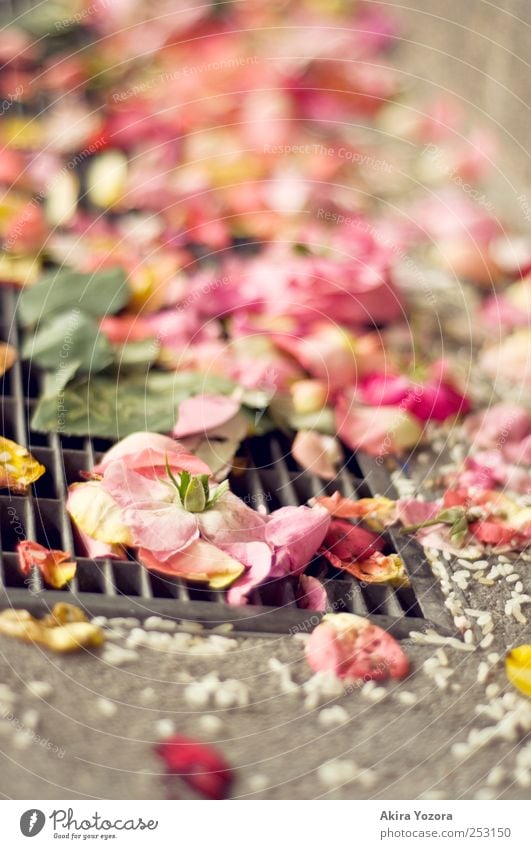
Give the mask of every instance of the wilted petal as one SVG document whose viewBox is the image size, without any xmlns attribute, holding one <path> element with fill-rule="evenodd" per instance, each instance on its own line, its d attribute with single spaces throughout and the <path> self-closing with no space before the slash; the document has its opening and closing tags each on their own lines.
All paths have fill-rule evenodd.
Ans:
<svg viewBox="0 0 531 849">
<path fill-rule="evenodd" d="M 367 558 L 347 564 L 343 563 L 342 568 L 351 574 L 359 580 L 368 583 L 389 583 L 395 586 L 409 586 L 410 582 L 402 559 L 396 554 L 385 555 L 380 552 L 376 552 Z"/>
<path fill-rule="evenodd" d="M 197 539 L 184 549 L 167 557 L 163 560 L 158 558 L 155 553 L 144 548 L 139 548 L 138 555 L 140 562 L 149 569 L 164 574 L 198 582 L 207 582 L 212 589 L 223 589 L 235 581 L 244 571 L 245 567 L 226 552 L 203 540 Z"/>
<path fill-rule="evenodd" d="M 296 573 L 302 570 L 310 563 L 324 540 L 330 524 L 330 516 L 323 507 L 287 506 L 274 511 L 268 518 L 265 537 L 266 541 L 275 551 L 274 563 L 272 573 L 275 577 Z"/>
<path fill-rule="evenodd" d="M 345 564 L 349 565 L 355 560 L 366 558 L 383 548 L 384 542 L 381 536 L 365 529 L 340 519 L 332 519 L 324 541 L 321 552 L 335 568 L 345 568 Z"/>
<path fill-rule="evenodd" d="M 61 589 L 76 573 L 76 563 L 72 561 L 69 553 L 59 550 L 50 550 L 35 542 L 25 540 L 17 545 L 18 558 L 20 571 L 26 576 L 30 574 L 33 566 L 39 570 L 47 584 L 55 589 Z"/>
<path fill-rule="evenodd" d="M 132 545 L 132 539 L 131 530 L 124 524 L 122 510 L 100 481 L 89 481 L 84 483 L 74 484 L 69 488 L 66 508 L 78 531 L 86 537 L 87 550 L 89 547 L 89 540 L 105 545 Z M 103 556 L 94 554 L 88 556 Z"/>
<path fill-rule="evenodd" d="M 191 543 L 199 534 L 196 514 L 189 513 L 175 501 L 177 494 L 172 484 L 159 480 L 152 480 L 130 470 L 123 462 L 115 462 L 108 466 L 102 480 L 102 485 L 122 509 L 122 520 L 131 532 L 132 544 L 150 550 L 158 559 L 165 560 Z"/>
<path fill-rule="evenodd" d="M 395 501 L 382 496 L 371 498 L 363 498 L 356 501 L 346 497 L 341 496 L 340 491 L 335 491 L 332 496 L 323 496 L 315 498 L 312 503 L 316 503 L 326 508 L 332 517 L 347 519 L 354 518 L 363 519 L 371 529 L 380 532 L 396 520 L 397 509 Z"/>
<path fill-rule="evenodd" d="M 74 651 L 83 648 L 99 647 L 105 640 L 104 634 L 101 628 L 87 621 L 83 611 L 71 605 L 59 603 L 53 606 L 51 613 L 41 619 L 36 619 L 26 610 L 9 609 L 0 612 L 0 633 L 21 639 L 27 642 L 39 644 L 59 653 Z"/>
<path fill-rule="evenodd" d="M 321 624 L 316 627 L 306 644 L 305 650 L 308 663 L 314 671 L 332 671 L 338 678 L 384 680 L 388 677 L 403 678 L 409 673 L 409 661 L 396 640 L 388 633 L 368 620 L 350 613 L 325 614 Z"/>
<path fill-rule="evenodd" d="M 29 453 L 27 449 L 4 437 L 0 437 L 0 488 L 8 488 L 16 492 L 24 494 L 30 485 L 36 481 L 45 473 L 46 469 Z"/>
</svg>

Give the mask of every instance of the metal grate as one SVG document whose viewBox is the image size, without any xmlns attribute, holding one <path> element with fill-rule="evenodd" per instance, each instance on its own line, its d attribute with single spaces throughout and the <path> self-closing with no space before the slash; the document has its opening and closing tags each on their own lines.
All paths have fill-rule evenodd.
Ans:
<svg viewBox="0 0 531 849">
<path fill-rule="evenodd" d="M 37 371 L 19 362 L 2 378 L 2 434 L 27 447 L 48 470 L 27 496 L 15 496 L 4 490 L 0 495 L 0 606 L 22 606 L 39 613 L 59 600 L 80 604 L 93 615 L 133 615 L 141 619 L 154 614 L 200 621 L 211 627 L 230 621 L 236 629 L 256 632 L 285 633 L 314 625 L 319 615 L 297 607 L 294 583 L 289 579 L 272 581 L 252 592 L 248 606 L 236 607 L 226 604 L 225 593 L 148 572 L 134 560 L 88 560 L 79 550 L 65 507 L 66 487 L 79 479 L 79 470 L 88 470 L 111 443 L 89 438 L 69 438 L 54 433 L 45 435 L 31 431 L 29 423 L 39 387 Z M 419 546 L 390 533 L 388 540 L 390 550 L 398 551 L 404 559 L 413 585 L 407 589 L 363 584 L 344 572 L 337 572 L 319 557 L 308 570 L 325 584 L 330 610 L 353 612 L 370 617 L 397 636 L 405 637 L 410 630 L 434 626 L 447 633 L 453 629 L 442 595 Z M 354 498 L 386 493 L 395 496 L 387 470 L 368 457 L 351 456 L 335 481 L 324 485 L 318 478 L 297 466 L 289 452 L 289 442 L 282 434 L 249 440 L 244 447 L 248 466 L 231 479 L 232 490 L 253 505 L 263 504 L 269 511 L 281 506 L 304 504 L 310 497 L 339 490 L 344 494 Z M 26 537 L 49 547 L 63 549 L 77 556 L 77 575 L 65 591 L 46 590 L 36 569 L 29 580 L 21 575 L 17 565 L 16 544 Z M 15 319 L 16 291 L 4 290 L 0 294 L 1 315 L 0 338 L 19 348 L 19 337 Z"/>
</svg>

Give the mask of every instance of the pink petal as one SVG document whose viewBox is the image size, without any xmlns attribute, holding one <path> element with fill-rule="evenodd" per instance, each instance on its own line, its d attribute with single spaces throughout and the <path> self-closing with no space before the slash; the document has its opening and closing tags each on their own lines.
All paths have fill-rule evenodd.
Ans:
<svg viewBox="0 0 531 849">
<path fill-rule="evenodd" d="M 312 559 L 318 550 L 325 537 L 330 524 L 330 516 L 327 510 L 317 505 L 313 507 L 302 506 L 298 507 L 290 506 L 281 508 L 273 512 L 268 519 L 266 527 L 266 541 L 275 551 L 274 565 L 271 574 L 276 577 L 298 572 L 304 569 Z"/>
<path fill-rule="evenodd" d="M 184 400 L 179 404 L 178 419 L 173 431 L 173 437 L 182 438 L 197 434 L 206 434 L 225 424 L 239 412 L 240 403 L 226 396 L 220 395 L 199 395 Z"/>
<path fill-rule="evenodd" d="M 485 410 L 468 416 L 464 423 L 464 427 L 469 439 L 473 441 L 475 446 L 482 448 L 502 448 L 509 443 L 518 443 L 531 434 L 531 417 L 525 409 L 515 404 L 505 403 L 498 403 Z"/>
<path fill-rule="evenodd" d="M 76 528 L 76 533 L 78 537 L 78 545 L 86 557 L 93 559 L 118 559 L 120 558 L 125 559 L 125 555 L 122 546 L 114 544 L 105 543 L 95 539 L 86 534 L 78 528 Z"/>
<path fill-rule="evenodd" d="M 223 546 L 223 550 L 249 568 L 230 588 L 227 595 L 227 600 L 230 604 L 243 605 L 248 602 L 249 593 L 269 576 L 271 570 L 272 554 L 269 546 L 262 542 L 251 542 L 247 543 L 239 543 Z"/>
<path fill-rule="evenodd" d="M 401 499 L 397 501 L 398 515 L 399 520 L 405 525 L 409 525 L 418 524 L 422 522 L 432 520 L 440 511 L 440 507 L 436 504 L 429 502 L 424 502 L 413 499 Z"/>
<path fill-rule="evenodd" d="M 202 537 L 219 546 L 225 547 L 235 543 L 243 543 L 264 540 L 266 521 L 264 516 L 246 505 L 243 501 L 228 490 L 215 504 L 212 508 L 208 509 L 201 513 L 196 514 Z"/>
<path fill-rule="evenodd" d="M 299 431 L 294 439 L 291 450 L 292 455 L 299 465 L 326 480 L 331 480 L 336 477 L 338 464 L 341 459 L 341 453 L 337 442 L 333 437 L 313 431 Z"/>
<path fill-rule="evenodd" d="M 165 475 L 166 471 L 166 459 L 174 473 L 179 471 L 186 470 L 193 474 L 209 474 L 210 470 L 202 461 L 187 453 L 181 445 L 172 438 L 155 433 L 147 432 L 137 432 L 124 438 L 109 450 L 93 470 L 95 474 L 103 474 L 109 465 L 117 460 L 125 461 L 129 469 L 136 471 L 147 477 L 154 478 Z"/>
<path fill-rule="evenodd" d="M 301 574 L 299 578 L 299 586 L 297 590 L 297 602 L 299 608 L 318 611 L 325 611 L 327 607 L 328 601 L 326 590 L 322 583 L 316 578 L 312 576 Z"/>
<path fill-rule="evenodd" d="M 336 423 L 338 435 L 352 450 L 363 450 L 373 456 L 382 456 L 412 448 L 421 440 L 422 429 L 417 420 L 401 407 L 385 406 L 374 408 L 366 408 L 349 402 L 348 396 L 340 399 L 336 407 Z"/>
</svg>

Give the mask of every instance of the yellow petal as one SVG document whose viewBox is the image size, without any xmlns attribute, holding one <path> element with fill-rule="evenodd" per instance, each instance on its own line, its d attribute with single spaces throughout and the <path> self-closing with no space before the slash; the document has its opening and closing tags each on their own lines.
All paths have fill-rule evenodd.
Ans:
<svg viewBox="0 0 531 849">
<path fill-rule="evenodd" d="M 31 286 L 38 280 L 41 275 L 42 262 L 38 257 L 18 256 L 12 256 L 6 253 L 0 253 L 0 284 L 5 283 L 12 285 L 22 286 L 24 285 Z"/>
<path fill-rule="evenodd" d="M 132 539 L 130 531 L 122 521 L 122 511 L 111 496 L 103 487 L 100 481 L 89 481 L 84 483 L 75 484 L 70 487 L 67 502 L 67 510 L 75 525 L 84 533 L 96 540 L 109 544 L 132 545 Z"/>
<path fill-rule="evenodd" d="M 531 696 L 531 645 L 522 645 L 511 650 L 506 656 L 506 673 L 510 682 L 522 692 L 525 696 Z"/>
<path fill-rule="evenodd" d="M 4 342 L 0 342 L 0 376 L 6 373 L 13 365 L 17 359 L 17 352 L 14 347 Z"/>
<path fill-rule="evenodd" d="M 25 493 L 30 485 L 36 481 L 45 473 L 46 469 L 29 453 L 27 449 L 4 437 L 0 437 L 0 488 L 8 488 L 16 492 Z"/>
<path fill-rule="evenodd" d="M 52 608 L 52 612 L 42 619 L 37 619 L 24 609 L 10 609 L 0 612 L 0 634 L 15 637 L 28 642 L 37 643 L 57 652 L 70 652 L 86 647 L 98 647 L 103 643 L 105 638 L 103 632 L 99 627 L 88 622 L 82 611 L 72 605 L 58 604 Z"/>
<path fill-rule="evenodd" d="M 107 208 L 112 207 L 117 204 L 122 197 L 126 188 L 128 168 L 128 160 L 124 154 L 117 150 L 106 152 L 94 157 L 88 168 L 87 177 L 87 193 L 90 201 L 98 207 Z"/>
</svg>

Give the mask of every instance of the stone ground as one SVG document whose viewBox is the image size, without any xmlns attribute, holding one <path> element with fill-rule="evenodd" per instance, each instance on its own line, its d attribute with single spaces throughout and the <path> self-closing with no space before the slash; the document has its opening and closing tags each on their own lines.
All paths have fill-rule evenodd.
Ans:
<svg viewBox="0 0 531 849">
<path fill-rule="evenodd" d="M 311 706 L 300 686 L 291 693 L 281 692 L 281 675 L 268 667 L 272 655 L 288 665 L 293 682 L 300 685 L 311 677 L 300 640 L 292 638 L 238 638 L 236 646 L 225 653 L 212 655 L 169 652 L 168 647 L 137 647 L 138 658 L 116 668 L 103 659 L 106 655 L 54 656 L 4 637 L 0 639 L 0 680 L 16 697 L 10 702 L 4 689 L 0 725 L 0 790 L 6 798 L 165 798 L 166 789 L 153 745 L 173 728 L 180 733 L 216 743 L 235 768 L 234 798 L 300 799 L 305 798 L 511 798 L 529 798 L 529 770 L 517 771 L 525 744 L 523 731 L 516 731 L 509 740 L 496 739 L 467 757 L 452 747 L 467 740 L 471 729 L 497 725 L 497 720 L 476 715 L 476 705 L 497 701 L 504 692 L 515 693 L 506 680 L 502 662 L 490 668 L 487 682 L 477 683 L 479 664 L 491 656 L 493 647 L 468 653 L 451 648 L 443 649 L 453 673 L 442 690 L 422 663 L 441 656 L 437 646 L 404 644 L 414 666 L 409 680 L 386 686 L 380 702 L 372 701 L 368 692 L 357 689 L 338 698 L 323 696 L 319 706 Z M 191 679 L 198 679 L 215 670 L 222 681 L 235 677 L 249 688 L 249 706 L 222 709 L 214 705 L 193 709 L 184 695 Z M 528 732 L 531 728 L 529 701 L 512 695 L 505 699 L 518 705 Z M 47 681 L 51 690 L 41 698 L 29 692 L 28 682 Z M 330 705 L 341 705 L 347 714 L 331 717 L 331 727 L 322 724 Z M 221 727 L 207 734 L 201 715 L 218 716 Z M 319 769 L 333 758 L 340 759 L 340 769 Z M 416 704 L 403 704 L 403 691 L 415 695 Z M 515 627 L 514 642 L 520 643 L 522 626 Z M 179 786 L 178 796 L 189 797 L 185 786 Z M 500 763 L 505 770 L 498 775 L 491 770 Z M 501 694 L 496 696 L 493 684 L 499 684 Z M 125 644 L 120 636 L 112 644 Z"/>
</svg>

